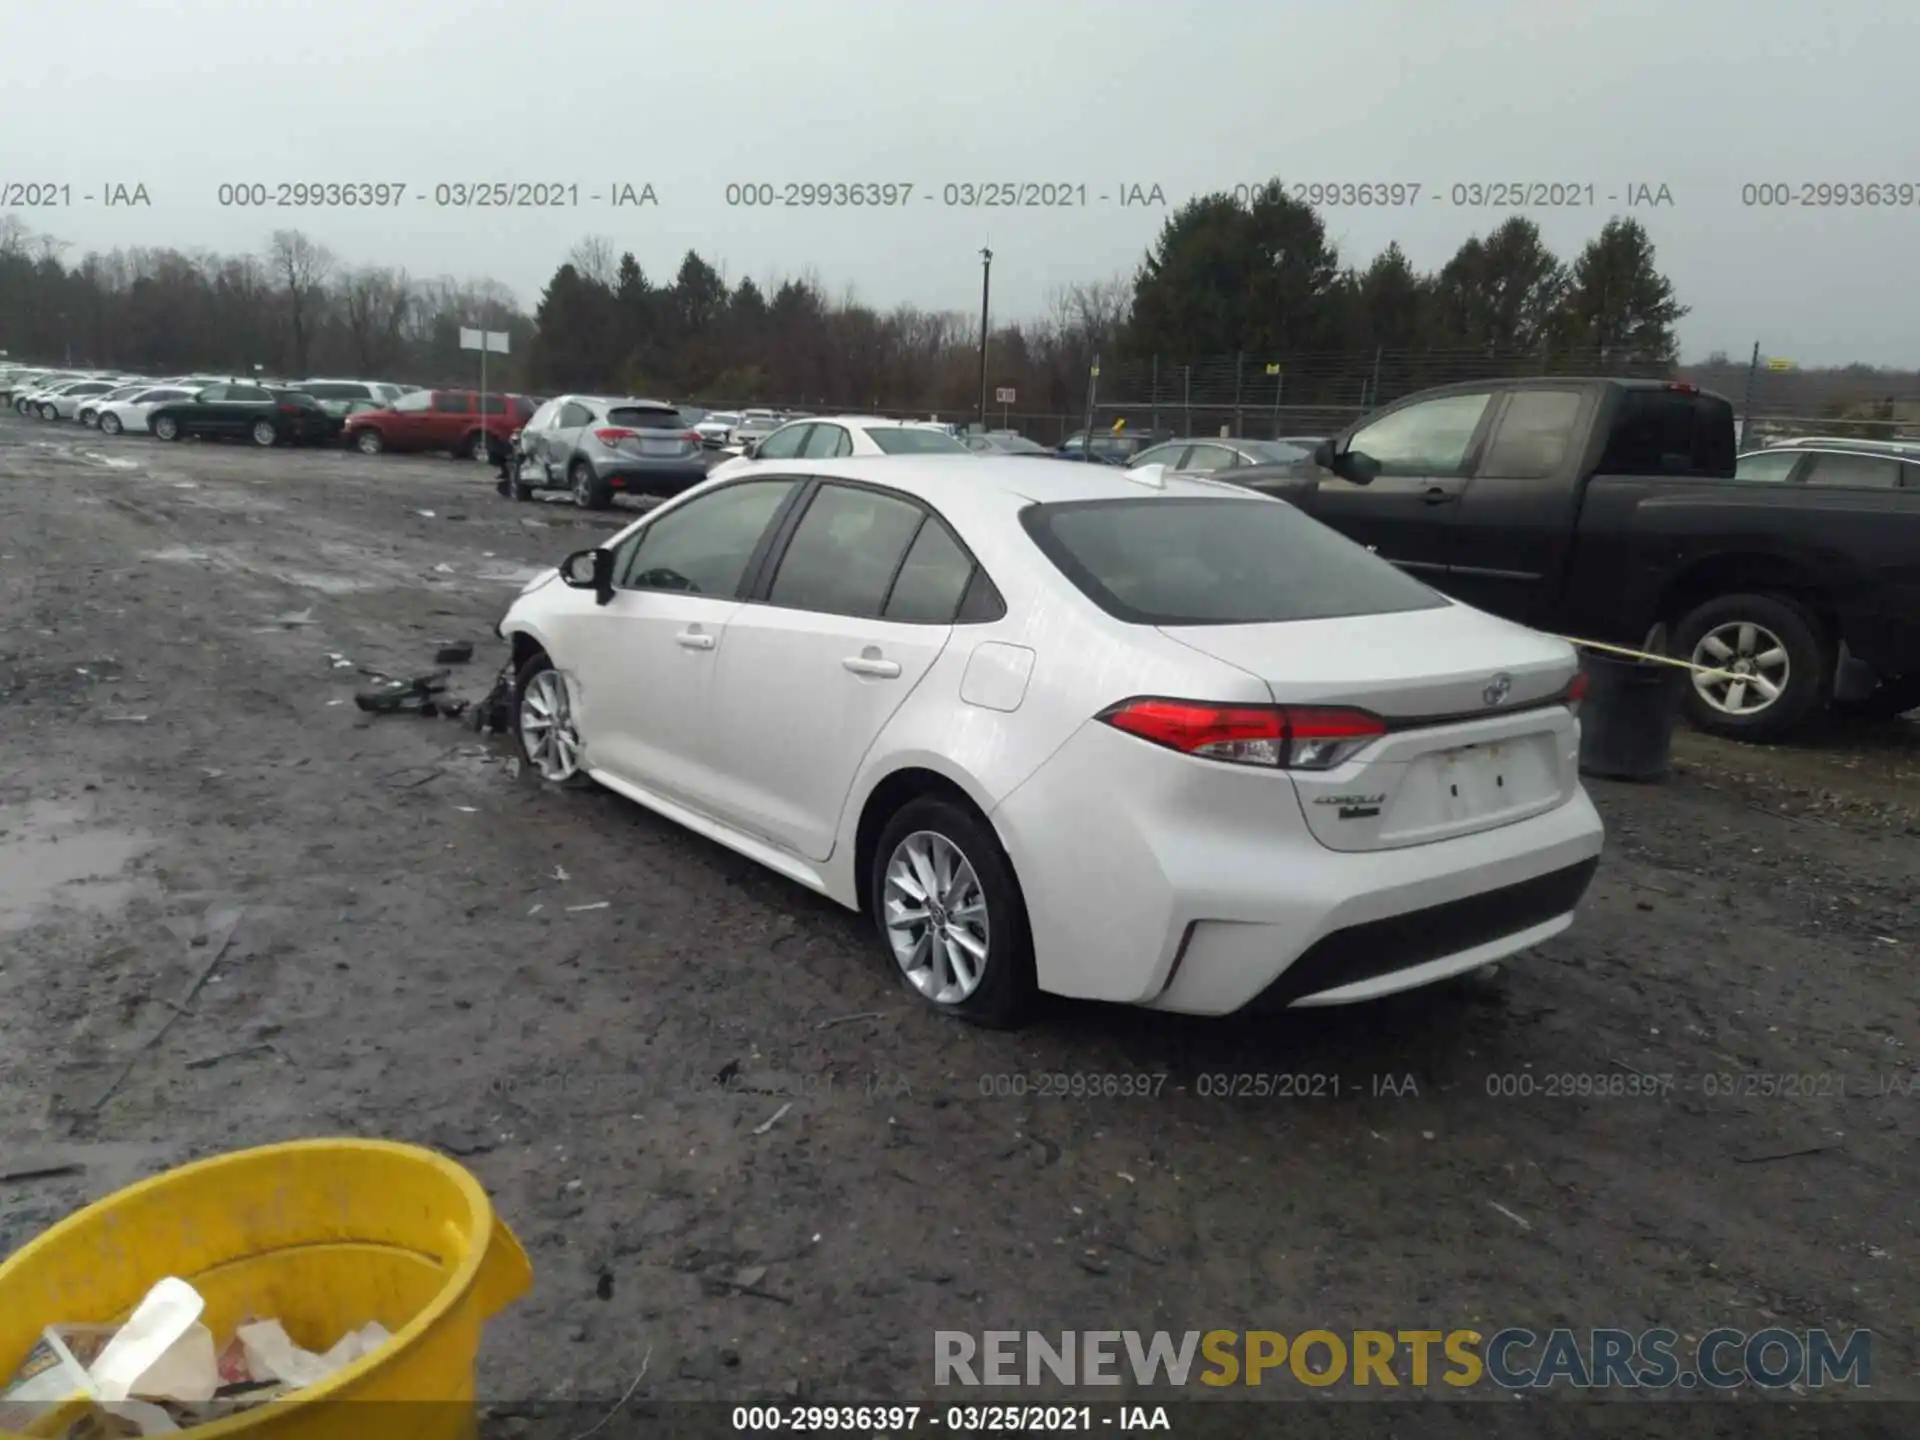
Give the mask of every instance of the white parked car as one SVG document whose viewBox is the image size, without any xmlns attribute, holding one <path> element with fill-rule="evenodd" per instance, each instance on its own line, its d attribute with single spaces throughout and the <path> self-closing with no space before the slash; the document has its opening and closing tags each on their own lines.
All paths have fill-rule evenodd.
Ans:
<svg viewBox="0 0 1920 1440">
<path fill-rule="evenodd" d="M 700 437 L 704 446 L 708 448 L 721 448 L 731 443 L 734 429 L 741 423 L 742 416 L 738 412 L 714 411 L 708 413 L 692 427 Z"/>
<path fill-rule="evenodd" d="M 204 386 L 163 386 L 143 389 L 128 398 L 104 404 L 99 409 L 97 426 L 103 434 L 118 435 L 127 432 L 146 435 L 148 417 L 153 408 L 163 403 L 187 398 Z"/>
<path fill-rule="evenodd" d="M 1599 861 L 1603 826 L 1577 775 L 1579 667 L 1568 644 L 1453 602 L 1289 505 L 1213 481 L 1062 465 L 1044 475 L 1020 458 L 932 456 L 785 462 L 706 482 L 529 584 L 500 623 L 517 663 L 514 730 L 531 768 L 558 786 L 597 782 L 871 918 L 902 981 L 933 1008 L 986 1024 L 1014 1023 L 1037 991 L 1203 1014 L 1363 1000 L 1471 971 L 1565 931 Z"/>
<path fill-rule="evenodd" d="M 73 418 L 87 428 L 98 428 L 99 412 L 104 405 L 137 396 L 143 390 L 151 387 L 158 382 L 143 380 L 132 383 L 123 383 L 103 393 L 86 397 L 80 401 L 74 411 Z"/>
<path fill-rule="evenodd" d="M 711 473 L 716 477 L 740 474 L 772 462 L 805 459 L 951 454 L 972 456 L 973 452 L 963 443 L 930 422 L 896 420 L 879 417 L 843 415 L 806 417 L 786 423 L 750 446 L 741 456 L 720 463 Z"/>
<path fill-rule="evenodd" d="M 30 410 L 44 420 L 72 419 L 82 401 L 105 394 L 116 387 L 116 382 L 89 379 L 66 383 L 32 397 Z"/>
</svg>

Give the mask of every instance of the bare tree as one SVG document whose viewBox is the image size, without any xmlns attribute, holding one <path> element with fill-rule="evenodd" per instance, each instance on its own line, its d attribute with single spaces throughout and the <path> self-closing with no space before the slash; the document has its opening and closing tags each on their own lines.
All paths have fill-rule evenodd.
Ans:
<svg viewBox="0 0 1920 1440">
<path fill-rule="evenodd" d="M 616 284 L 618 271 L 618 253 L 612 241 L 603 236 L 589 235 L 578 242 L 569 253 L 568 260 L 582 278 L 610 289 Z"/>
<path fill-rule="evenodd" d="M 369 266 L 352 271 L 341 287 L 342 309 L 361 373 L 372 376 L 384 373 L 396 363 L 403 347 L 405 325 L 412 297 L 410 286 L 405 270 Z"/>
<path fill-rule="evenodd" d="M 311 344 L 324 308 L 326 284 L 337 266 L 333 253 L 296 230 L 274 231 L 269 246 L 269 264 L 285 294 L 292 349 L 292 369 L 300 376 L 307 372 Z"/>
</svg>

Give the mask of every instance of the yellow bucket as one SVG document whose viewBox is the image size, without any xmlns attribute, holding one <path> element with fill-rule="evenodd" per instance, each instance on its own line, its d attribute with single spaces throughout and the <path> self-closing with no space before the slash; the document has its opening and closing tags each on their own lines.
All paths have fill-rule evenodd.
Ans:
<svg viewBox="0 0 1920 1440">
<path fill-rule="evenodd" d="M 195 1163 L 138 1183 L 65 1219 L 0 1264 L 0 1385 L 18 1369 L 48 1324 L 123 1322 L 155 1282 L 171 1274 L 190 1282 L 207 1300 L 203 1320 L 220 1345 L 248 1318 L 279 1318 L 294 1342 L 317 1353 L 371 1320 L 393 1333 L 392 1341 L 324 1381 L 270 1404 L 185 1432 L 200 1440 L 239 1436 L 292 1440 L 352 1433 L 356 1440 L 440 1440 L 474 1433 L 474 1368 L 483 1322 L 530 1289 L 533 1274 L 525 1253 L 470 1172 L 429 1150 L 388 1142 L 348 1139 L 300 1141 L 248 1150 Z M 66 1415 L 48 1414 L 31 1433 L 61 1433 Z"/>
</svg>

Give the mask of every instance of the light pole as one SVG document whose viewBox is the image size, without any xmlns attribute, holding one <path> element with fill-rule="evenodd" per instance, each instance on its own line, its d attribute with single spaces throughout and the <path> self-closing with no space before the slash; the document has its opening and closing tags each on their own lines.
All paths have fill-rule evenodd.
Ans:
<svg viewBox="0 0 1920 1440">
<path fill-rule="evenodd" d="M 990 277 L 990 269 L 993 256 L 991 249 L 983 247 L 980 252 L 983 262 L 983 280 L 980 349 L 979 404 L 979 421 L 982 432 L 986 431 L 988 425 L 987 402 L 987 383 Z"/>
</svg>

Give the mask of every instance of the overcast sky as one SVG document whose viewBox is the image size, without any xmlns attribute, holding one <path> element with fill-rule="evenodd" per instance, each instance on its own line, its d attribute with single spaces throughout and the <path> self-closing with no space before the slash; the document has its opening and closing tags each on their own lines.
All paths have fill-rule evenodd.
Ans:
<svg viewBox="0 0 1920 1440">
<path fill-rule="evenodd" d="M 691 246 L 737 281 L 812 270 L 832 292 L 851 286 L 867 304 L 975 309 L 981 245 L 992 245 L 995 317 L 1036 313 L 1051 286 L 1132 272 L 1171 209 L 1120 205 L 1124 187 L 1160 188 L 1170 207 L 1197 192 L 1266 180 L 1421 184 L 1413 207 L 1334 210 L 1327 217 L 1344 259 L 1361 263 L 1396 237 L 1417 265 L 1431 268 L 1507 212 L 1454 205 L 1452 186 L 1515 180 L 1595 188 L 1595 206 L 1529 212 L 1568 260 L 1613 212 L 1639 216 L 1690 314 L 1680 329 L 1688 357 L 1752 346 L 1803 363 L 1920 364 L 1920 290 L 1911 279 L 1920 223 L 1919 6 L 1908 0 L 1757 6 L 1750 0 L 1180 0 L 973 0 L 962 6 L 887 0 L 711 0 L 678 6 L 607 0 L 61 0 L 9 29 L 7 79 L 0 91 L 0 184 L 69 184 L 70 206 L 14 212 L 83 251 L 125 245 L 258 249 L 273 227 L 301 228 L 349 261 L 502 280 L 528 305 L 577 239 L 600 233 L 663 279 Z M 220 185 L 283 182 L 402 182 L 407 201 L 378 211 L 222 207 Z M 912 183 L 904 208 L 852 210 L 729 207 L 727 185 L 808 181 Z M 1742 204 L 1743 184 L 1905 183 L 1905 208 L 1763 208 Z M 499 211 L 436 206 L 435 186 L 497 180 L 578 186 L 577 206 Z M 988 210 L 947 204 L 946 186 L 1003 181 L 1086 186 L 1085 208 Z M 653 186 L 658 205 L 613 208 L 604 199 L 618 185 Z M 105 207 L 111 184 L 145 185 L 150 208 Z M 1636 185 L 1668 188 L 1672 204 L 1628 208 Z"/>
</svg>

